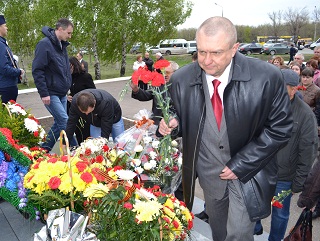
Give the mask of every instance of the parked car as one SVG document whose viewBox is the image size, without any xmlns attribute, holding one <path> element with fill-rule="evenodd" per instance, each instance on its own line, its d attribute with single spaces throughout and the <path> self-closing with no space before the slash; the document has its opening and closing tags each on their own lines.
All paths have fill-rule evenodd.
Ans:
<svg viewBox="0 0 320 241">
<path fill-rule="evenodd" d="M 193 53 L 197 52 L 197 48 L 196 41 L 188 41 L 187 44 L 187 53 L 193 55 Z"/>
<path fill-rule="evenodd" d="M 240 47 L 238 49 L 240 53 L 249 55 L 253 53 L 259 53 L 260 55 L 262 48 L 262 46 L 258 43 L 249 43 L 251 44 L 247 44 L 243 45 Z"/>
<path fill-rule="evenodd" d="M 269 45 L 265 47 L 263 47 L 262 51 L 263 53 L 272 55 L 279 54 L 289 54 L 290 50 L 289 46 L 285 44 L 281 43 L 274 43 L 276 44 Z"/>
<path fill-rule="evenodd" d="M 132 54 L 142 53 L 141 52 L 141 50 L 140 45 L 135 45 L 130 49 L 129 53 Z"/>
<path fill-rule="evenodd" d="M 152 54 L 154 54 L 158 52 L 160 52 L 159 49 L 159 47 L 157 46 L 153 46 L 146 49 L 146 50 Z"/>
<path fill-rule="evenodd" d="M 316 46 L 320 46 L 320 37 L 318 40 L 310 45 L 310 49 L 313 50 Z"/>
</svg>

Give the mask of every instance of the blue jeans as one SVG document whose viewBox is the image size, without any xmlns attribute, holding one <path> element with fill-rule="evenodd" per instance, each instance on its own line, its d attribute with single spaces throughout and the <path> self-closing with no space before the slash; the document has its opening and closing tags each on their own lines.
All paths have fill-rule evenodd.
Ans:
<svg viewBox="0 0 320 241">
<path fill-rule="evenodd" d="M 281 209 L 276 207 L 272 206 L 271 223 L 271 227 L 269 236 L 268 240 L 271 241 L 279 241 L 283 239 L 286 231 L 289 217 L 290 213 L 290 205 L 292 194 L 290 194 L 283 202 L 283 206 Z M 278 181 L 276 187 L 275 193 L 274 195 L 276 196 L 283 190 L 287 191 L 291 188 L 292 182 L 290 182 Z M 258 221 L 257 221 L 255 226 L 254 233 L 258 232 L 262 227 L 261 220 L 260 220 Z"/>
<path fill-rule="evenodd" d="M 115 138 L 124 132 L 124 125 L 122 117 L 118 122 L 113 124 L 112 127 L 112 137 L 114 141 L 115 139 Z M 97 127 L 92 125 L 90 125 L 90 136 L 95 138 L 100 137 L 101 137 L 101 127 Z"/>
<path fill-rule="evenodd" d="M 268 240 L 271 241 L 279 241 L 283 239 L 287 228 L 290 212 L 290 206 L 292 194 L 289 195 L 289 196 L 284 199 L 282 208 L 272 207 L 271 222 L 271 227 L 269 236 Z M 283 190 L 286 191 L 290 189 L 291 189 L 292 182 L 278 181 L 276 186 L 275 195 L 275 196 Z"/>
<path fill-rule="evenodd" d="M 67 97 L 65 96 L 59 96 L 54 95 L 50 96 L 50 105 L 44 105 L 53 117 L 54 118 L 54 122 L 47 135 L 46 140 L 42 145 L 42 147 L 48 150 L 50 152 L 58 139 L 60 135 L 61 130 L 65 130 L 66 128 L 68 117 L 66 109 L 67 105 Z M 77 143 L 74 137 L 70 140 L 70 146 L 77 146 Z"/>
</svg>

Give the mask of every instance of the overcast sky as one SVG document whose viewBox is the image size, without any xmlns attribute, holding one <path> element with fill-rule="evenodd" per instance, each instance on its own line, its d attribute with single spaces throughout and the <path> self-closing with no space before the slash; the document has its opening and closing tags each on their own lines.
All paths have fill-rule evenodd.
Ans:
<svg viewBox="0 0 320 241">
<path fill-rule="evenodd" d="M 191 0 L 194 4 L 193 9 L 191 15 L 184 24 L 178 26 L 179 29 L 186 28 L 198 28 L 204 20 L 210 17 L 215 16 L 221 16 L 223 11 L 223 16 L 228 18 L 236 25 L 243 25 L 256 26 L 267 23 L 272 23 L 268 16 L 268 13 L 277 12 L 281 10 L 287 11 L 290 6 L 294 9 L 302 9 L 305 7 L 310 13 L 309 17 L 313 16 L 311 12 L 313 12 L 315 7 L 320 8 L 320 0 L 261 0 L 263 1 L 243 0 L 239 1 L 235 0 Z M 220 6 L 215 5 L 216 2 Z"/>
</svg>

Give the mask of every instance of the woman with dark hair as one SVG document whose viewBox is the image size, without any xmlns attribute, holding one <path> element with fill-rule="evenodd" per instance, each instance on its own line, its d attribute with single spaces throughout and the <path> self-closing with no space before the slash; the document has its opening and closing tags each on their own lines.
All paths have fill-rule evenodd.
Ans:
<svg viewBox="0 0 320 241">
<path fill-rule="evenodd" d="M 68 96 L 68 111 L 72 100 L 72 97 L 77 93 L 85 89 L 96 89 L 92 76 L 88 73 L 86 73 L 84 69 L 76 57 L 70 57 L 69 59 L 72 78 L 72 84 L 70 88 L 70 93 Z M 84 120 L 80 118 L 75 131 L 76 137 L 79 145 L 82 142 L 90 136 L 90 124 L 89 124 Z"/>
</svg>

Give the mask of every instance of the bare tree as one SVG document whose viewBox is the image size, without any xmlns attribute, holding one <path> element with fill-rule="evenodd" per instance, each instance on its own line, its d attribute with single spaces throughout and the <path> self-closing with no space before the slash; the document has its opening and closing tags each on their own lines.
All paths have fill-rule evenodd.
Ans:
<svg viewBox="0 0 320 241">
<path fill-rule="evenodd" d="M 282 22 L 282 11 L 280 10 L 277 12 L 268 13 L 268 15 L 271 21 L 272 21 L 272 25 L 273 35 L 274 35 L 276 40 L 278 39 L 279 33 L 281 33 L 282 27 L 281 20 Z"/>
<path fill-rule="evenodd" d="M 301 10 L 289 8 L 288 9 L 284 14 L 284 19 L 286 20 L 286 24 L 287 24 L 294 39 L 294 42 L 297 42 L 300 31 L 302 27 L 306 25 L 309 21 L 309 14 L 305 7 Z"/>
<path fill-rule="evenodd" d="M 315 25 L 314 28 L 314 41 L 318 40 L 317 39 L 317 23 L 319 22 L 320 14 L 320 8 L 317 8 L 315 5 L 313 13 L 314 25 Z"/>
</svg>

